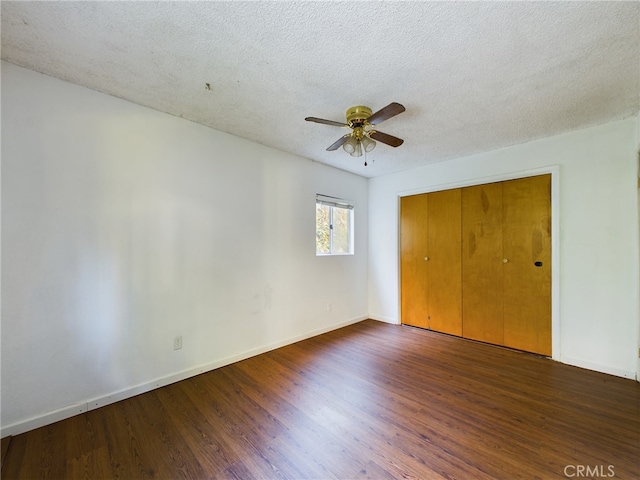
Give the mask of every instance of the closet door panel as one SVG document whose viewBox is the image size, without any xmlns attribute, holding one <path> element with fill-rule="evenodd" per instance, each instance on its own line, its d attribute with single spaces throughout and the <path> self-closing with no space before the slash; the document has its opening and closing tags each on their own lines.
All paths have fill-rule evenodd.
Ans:
<svg viewBox="0 0 640 480">
<path fill-rule="evenodd" d="M 429 328 L 436 331 L 461 336 L 462 330 L 461 227 L 461 189 L 453 189 L 429 194 L 428 258 L 429 292 L 428 302 L 429 306 Z"/>
<path fill-rule="evenodd" d="M 514 348 L 551 356 L 551 232 L 550 175 L 545 175 L 503 182 L 503 245 L 504 255 L 508 262 L 504 264 L 504 345 Z"/>
<path fill-rule="evenodd" d="M 424 261 L 427 254 L 428 224 L 428 194 L 401 197 L 401 229 L 400 233 L 401 247 L 400 257 L 401 279 L 401 323 L 424 328 L 428 328 L 428 261 Z"/>
<path fill-rule="evenodd" d="M 503 328 L 503 267 L 502 244 L 502 184 L 492 183 L 462 189 L 462 264 L 463 274 L 462 281 L 463 303 L 463 337 L 501 345 L 504 341 Z"/>
</svg>

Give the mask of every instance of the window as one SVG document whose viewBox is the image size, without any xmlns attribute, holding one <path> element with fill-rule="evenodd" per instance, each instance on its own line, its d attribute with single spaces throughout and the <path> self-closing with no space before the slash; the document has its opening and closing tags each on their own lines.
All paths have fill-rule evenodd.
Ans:
<svg viewBox="0 0 640 480">
<path fill-rule="evenodd" d="M 316 195 L 316 255 L 330 255 L 353 254 L 353 212 L 354 206 L 347 201 L 332 197 L 321 195 Z"/>
</svg>

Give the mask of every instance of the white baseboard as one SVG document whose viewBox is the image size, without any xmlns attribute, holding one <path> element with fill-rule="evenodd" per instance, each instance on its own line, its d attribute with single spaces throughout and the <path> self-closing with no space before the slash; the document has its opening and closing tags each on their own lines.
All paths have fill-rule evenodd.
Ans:
<svg viewBox="0 0 640 480">
<path fill-rule="evenodd" d="M 635 371 L 621 369 L 605 365 L 594 363 L 587 360 L 564 356 L 559 361 L 562 363 L 598 372 L 616 376 L 635 380 L 637 379 L 637 375 Z"/>
<path fill-rule="evenodd" d="M 17 435 L 50 424 L 87 412 L 87 406 L 86 402 L 80 403 L 68 406 L 40 415 L 35 416 L 9 424 L 0 428 L 0 436 L 3 437 Z"/>
<path fill-rule="evenodd" d="M 372 315 L 368 318 L 375 320 L 382 322 L 383 322 L 396 325 L 400 324 L 397 318 L 390 317 L 386 316 L 374 315 Z"/>
<path fill-rule="evenodd" d="M 175 373 L 147 382 L 94 398 L 72 405 L 38 415 L 0 427 L 0 437 L 5 437 L 11 435 L 17 435 L 38 428 L 132 397 L 227 365 L 288 345 L 365 320 L 370 317 L 365 316 L 355 318 L 335 324 L 300 335 L 243 352 Z"/>
</svg>

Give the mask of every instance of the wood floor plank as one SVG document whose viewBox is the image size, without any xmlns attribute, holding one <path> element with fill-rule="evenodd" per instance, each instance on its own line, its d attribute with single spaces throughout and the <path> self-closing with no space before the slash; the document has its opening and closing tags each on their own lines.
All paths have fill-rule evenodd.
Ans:
<svg viewBox="0 0 640 480">
<path fill-rule="evenodd" d="M 145 447 L 145 439 L 138 434 L 139 426 L 132 426 L 132 422 L 137 422 L 136 416 L 131 416 L 130 401 L 136 401 L 138 397 L 123 401 L 111 406 L 106 407 L 104 426 L 107 432 L 107 442 L 111 465 L 117 478 L 138 478 L 145 479 L 154 477 L 160 463 L 158 460 L 152 460 L 149 452 Z"/>
<path fill-rule="evenodd" d="M 0 472 L 2 479 L 18 479 L 22 473 L 22 464 L 26 449 L 27 435 L 19 435 L 11 437 L 11 442 L 10 449 L 7 450 L 6 455 L 1 467 Z"/>
<path fill-rule="evenodd" d="M 566 478 L 565 468 L 580 465 L 615 473 L 615 478 L 640 478 L 640 386 L 636 382 L 564 365 L 538 356 L 409 327 L 364 321 L 224 367 L 91 412 L 13 437 L 2 467 L 2 479 L 138 479 L 212 478 L 223 479 L 321 479 L 461 478 L 465 479 Z"/>
<path fill-rule="evenodd" d="M 219 435 L 217 430 L 207 420 L 195 403 L 191 401 L 183 388 L 184 383 L 180 382 L 158 390 L 157 394 L 173 424 L 178 428 L 188 447 L 198 459 L 198 461 L 210 476 L 224 471 L 235 464 L 236 466 L 229 471 L 237 471 L 241 462 L 239 458 L 233 451 L 224 437 Z"/>
<path fill-rule="evenodd" d="M 11 435 L 4 437 L 1 440 L 1 449 L 0 466 L 0 470 L 4 464 L 5 457 L 9 447 L 9 445 L 11 441 Z"/>
<path fill-rule="evenodd" d="M 278 391 L 269 388 L 262 383 L 258 384 L 254 379 L 243 371 L 239 365 L 235 365 L 228 372 L 226 382 L 239 390 L 243 386 L 261 386 L 257 388 L 244 388 L 242 393 L 255 405 L 260 404 L 269 412 L 269 416 L 284 428 L 278 433 L 276 445 L 283 450 L 282 454 L 289 456 L 295 464 L 306 464 L 305 472 L 309 467 L 316 471 L 315 475 L 319 478 L 340 478 L 345 474 L 344 465 L 348 465 L 355 471 L 357 459 L 350 453 L 342 440 L 332 434 L 328 429 L 314 421 L 310 415 L 296 408 L 279 395 Z"/>
<path fill-rule="evenodd" d="M 228 466 L 215 476 L 215 480 L 256 480 L 256 478 L 248 469 L 243 462 L 239 461 Z"/>
<path fill-rule="evenodd" d="M 145 442 L 145 446 L 151 453 L 151 458 L 162 459 L 165 473 L 159 472 L 160 478 L 184 479 L 203 478 L 207 476 L 198 459 L 192 452 L 180 431 L 169 418 L 169 414 L 159 400 L 157 391 L 152 391 L 130 403 L 132 414 L 137 420 L 135 426 L 140 427 L 135 429 Z"/>
<path fill-rule="evenodd" d="M 65 431 L 60 421 L 51 425 L 34 430 L 25 438 L 24 449 L 20 466 L 14 478 L 50 478 L 54 479 L 63 478 L 66 474 L 66 452 Z M 14 453 L 14 447 L 21 448 L 14 444 L 21 435 L 12 438 L 11 450 L 7 454 L 7 462 Z M 11 478 L 9 472 L 5 473 L 3 468 L 2 478 Z"/>
<path fill-rule="evenodd" d="M 61 425 L 66 433 L 67 456 L 67 476 L 71 478 L 94 479 L 111 478 L 113 475 L 103 430 L 100 423 L 101 415 L 90 412 L 85 415 L 76 416 L 67 420 L 65 425 Z"/>
<path fill-rule="evenodd" d="M 301 474 L 291 467 L 290 463 L 281 459 L 271 448 L 270 438 L 261 435 L 260 426 L 254 425 L 252 421 L 245 421 L 234 402 L 229 402 L 219 390 L 220 386 L 220 370 L 188 382 L 188 387 L 185 389 L 190 398 L 201 410 L 209 422 L 217 428 L 220 435 L 224 437 L 235 453 L 242 458 L 244 465 L 255 476 L 259 478 L 298 478 Z"/>
</svg>

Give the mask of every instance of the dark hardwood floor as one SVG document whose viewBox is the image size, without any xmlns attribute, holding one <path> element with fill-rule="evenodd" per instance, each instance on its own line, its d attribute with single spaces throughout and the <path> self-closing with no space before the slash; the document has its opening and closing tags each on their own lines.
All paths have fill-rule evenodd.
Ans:
<svg viewBox="0 0 640 480">
<path fill-rule="evenodd" d="M 124 479 L 147 478 L 172 479 L 261 479 L 265 478 L 324 479 L 460 478 L 467 479 L 640 478 L 640 385 L 636 382 L 564 365 L 536 356 L 408 327 L 365 321 L 111 405 L 12 438 L 2 468 L 2 479 Z"/>
</svg>

